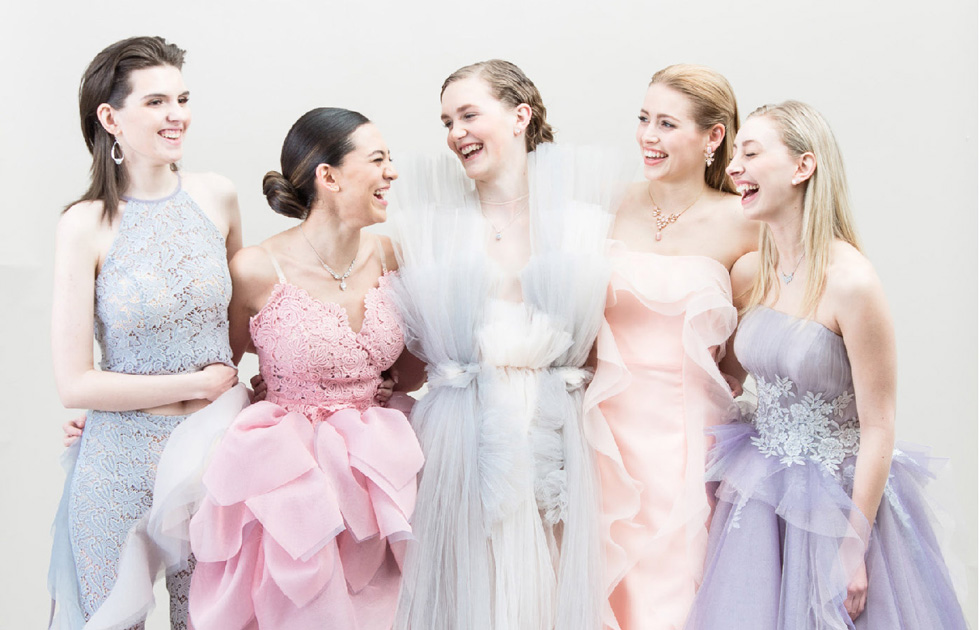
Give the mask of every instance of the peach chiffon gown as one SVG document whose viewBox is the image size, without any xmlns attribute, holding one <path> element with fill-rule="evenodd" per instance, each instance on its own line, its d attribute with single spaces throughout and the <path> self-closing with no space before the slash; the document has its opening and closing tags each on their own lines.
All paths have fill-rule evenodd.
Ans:
<svg viewBox="0 0 980 630">
<path fill-rule="evenodd" d="M 704 479 L 705 427 L 730 421 L 738 411 L 717 364 L 737 323 L 728 270 L 716 260 L 700 256 L 670 256 L 629 250 L 618 240 L 611 245 L 613 268 L 603 326 L 598 337 L 598 367 L 585 399 L 587 435 L 596 450 L 602 490 L 602 531 L 605 549 L 605 582 L 609 605 L 604 612 L 604 627 L 625 630 L 681 630 L 702 576 L 711 506 Z"/>
</svg>

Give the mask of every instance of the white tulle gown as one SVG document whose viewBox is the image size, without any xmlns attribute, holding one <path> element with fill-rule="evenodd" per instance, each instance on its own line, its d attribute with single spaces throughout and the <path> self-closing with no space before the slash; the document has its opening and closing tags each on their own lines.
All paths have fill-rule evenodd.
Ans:
<svg viewBox="0 0 980 630">
<path fill-rule="evenodd" d="M 592 374 L 585 365 L 600 324 L 610 269 L 603 249 L 623 173 L 616 162 L 594 150 L 571 150 L 545 144 L 529 155 L 531 257 L 519 277 L 524 302 L 500 300 L 501 272 L 486 252 L 490 242 L 475 190 L 455 160 L 431 161 L 404 168 L 396 222 L 402 276 L 393 284 L 403 315 L 407 348 L 427 363 L 429 391 L 416 406 L 410 418 L 425 453 L 413 526 L 417 541 L 408 548 L 395 628 L 419 630 L 592 630 L 599 626 L 602 595 L 597 478 L 592 453 L 582 433 L 582 394 Z"/>
</svg>

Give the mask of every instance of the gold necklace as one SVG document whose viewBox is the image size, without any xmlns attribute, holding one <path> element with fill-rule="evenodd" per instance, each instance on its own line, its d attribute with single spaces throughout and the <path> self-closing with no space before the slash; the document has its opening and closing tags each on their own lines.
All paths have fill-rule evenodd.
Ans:
<svg viewBox="0 0 980 630">
<path fill-rule="evenodd" d="M 653 218 L 657 225 L 657 230 L 655 238 L 658 243 L 662 238 L 662 230 L 675 222 L 679 217 L 696 204 L 703 194 L 704 190 L 703 186 L 695 199 L 687 206 L 679 212 L 665 215 L 658 206 L 652 197 L 652 193 L 648 186 L 647 191 L 653 207 L 652 212 Z"/>
</svg>

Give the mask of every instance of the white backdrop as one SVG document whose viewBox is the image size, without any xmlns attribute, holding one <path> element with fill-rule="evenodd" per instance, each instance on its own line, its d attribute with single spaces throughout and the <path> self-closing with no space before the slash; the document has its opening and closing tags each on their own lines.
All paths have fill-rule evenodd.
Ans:
<svg viewBox="0 0 980 630">
<path fill-rule="evenodd" d="M 261 194 L 261 176 L 277 166 L 282 139 L 295 118 L 317 105 L 357 109 L 377 122 L 397 159 L 399 152 L 445 151 L 437 97 L 442 80 L 460 65 L 497 56 L 519 64 L 541 89 L 560 142 L 611 144 L 637 155 L 633 138 L 637 113 L 650 74 L 671 62 L 705 63 L 724 73 L 735 87 L 743 116 L 760 104 L 794 97 L 814 105 L 830 120 L 846 157 L 858 225 L 868 254 L 882 278 L 896 320 L 899 355 L 898 439 L 932 445 L 935 454 L 952 457 L 958 528 L 951 547 L 968 575 L 966 615 L 977 626 L 977 6 L 975 0 L 876 3 L 828 0 L 818 3 L 771 0 L 668 2 L 664 0 L 534 3 L 524 0 L 471 3 L 399 0 L 292 2 L 80 2 L 41 0 L 7 5 L 0 14 L 0 56 L 3 70 L 0 109 L 0 283 L 2 305 L 0 380 L 8 402 L 0 421 L 0 629 L 41 628 L 48 613 L 45 579 L 50 545 L 49 527 L 62 486 L 60 424 L 74 413 L 61 408 L 54 387 L 48 338 L 53 231 L 61 207 L 84 191 L 90 161 L 78 129 L 77 81 L 90 59 L 108 43 L 136 34 L 158 34 L 188 50 L 185 79 L 191 92 L 194 122 L 186 146 L 184 169 L 216 171 L 233 179 L 239 191 L 246 244 L 254 244 L 291 223 L 269 211 Z"/>
</svg>

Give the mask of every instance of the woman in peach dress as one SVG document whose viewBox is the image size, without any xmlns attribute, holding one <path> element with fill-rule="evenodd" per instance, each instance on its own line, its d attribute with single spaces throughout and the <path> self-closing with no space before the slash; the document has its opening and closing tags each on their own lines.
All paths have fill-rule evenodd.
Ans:
<svg viewBox="0 0 980 630">
<path fill-rule="evenodd" d="M 729 270 L 739 257 L 757 247 L 760 226 L 743 218 L 731 180 L 725 173 L 739 119 L 730 84 L 718 73 L 702 66 L 674 65 L 654 74 L 640 110 L 637 140 L 642 152 L 645 182 L 633 184 L 616 217 L 611 252 L 613 271 L 603 325 L 598 338 L 598 369 L 586 396 L 587 433 L 597 452 L 603 498 L 602 521 L 606 559 L 605 581 L 609 603 L 604 615 L 604 627 L 626 630 L 674 630 L 682 627 L 701 577 L 711 507 L 704 483 L 705 427 L 729 421 L 737 414 L 732 389 L 719 367 L 738 318 L 732 300 Z"/>
</svg>

